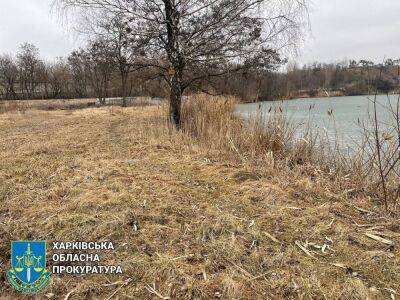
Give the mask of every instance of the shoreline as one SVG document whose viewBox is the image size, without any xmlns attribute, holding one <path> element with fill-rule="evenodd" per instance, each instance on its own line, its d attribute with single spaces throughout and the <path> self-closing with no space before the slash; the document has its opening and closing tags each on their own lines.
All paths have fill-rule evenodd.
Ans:
<svg viewBox="0 0 400 300">
<path fill-rule="evenodd" d="M 356 97 L 363 97 L 361 96 L 369 97 L 373 97 L 376 95 L 374 94 L 361 94 L 359 95 L 346 95 L 328 96 L 324 96 L 304 97 L 298 97 L 286 98 L 274 100 L 270 100 L 250 101 L 240 101 L 239 104 L 249 104 L 253 103 L 272 102 L 278 102 L 295 100 L 310 99 L 322 99 L 335 98 Z M 399 92 L 392 92 L 394 93 L 385 94 L 381 93 L 377 94 L 377 96 L 399 96 Z"/>
</svg>

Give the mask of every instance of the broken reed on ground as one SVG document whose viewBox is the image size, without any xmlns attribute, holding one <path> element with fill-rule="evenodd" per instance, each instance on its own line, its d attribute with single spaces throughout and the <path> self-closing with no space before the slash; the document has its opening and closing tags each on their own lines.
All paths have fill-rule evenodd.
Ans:
<svg viewBox="0 0 400 300">
<path fill-rule="evenodd" d="M 364 132 L 361 141 L 355 145 L 350 154 L 343 151 L 339 141 L 330 141 L 328 137 L 312 129 L 311 123 L 307 124 L 303 132 L 296 132 L 293 125 L 281 109 L 267 115 L 259 108 L 257 112 L 250 116 L 248 121 L 242 120 L 235 112 L 236 99 L 229 97 L 217 97 L 211 98 L 205 95 L 196 95 L 191 100 L 184 103 L 182 111 L 184 131 L 209 147 L 224 150 L 233 154 L 242 161 L 261 169 L 263 164 L 270 164 L 279 169 L 285 169 L 300 168 L 310 176 L 324 177 L 330 181 L 333 188 L 340 194 L 370 196 L 373 200 L 391 210 L 397 210 L 400 193 L 400 96 L 394 108 L 388 100 L 389 120 L 380 120 L 377 114 L 377 103 L 376 96 L 373 101 L 373 110 L 366 122 L 359 128 Z"/>
</svg>

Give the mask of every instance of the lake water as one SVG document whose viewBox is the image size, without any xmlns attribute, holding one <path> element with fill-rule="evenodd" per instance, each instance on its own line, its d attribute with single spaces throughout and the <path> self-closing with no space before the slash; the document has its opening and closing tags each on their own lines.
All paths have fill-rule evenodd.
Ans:
<svg viewBox="0 0 400 300">
<path fill-rule="evenodd" d="M 367 123 L 369 117 L 373 116 L 373 101 L 375 96 L 351 96 L 347 97 L 311 98 L 243 104 L 238 105 L 238 111 L 246 118 L 259 112 L 261 112 L 267 117 L 281 111 L 285 114 L 287 118 L 296 129 L 299 134 L 304 130 L 307 124 L 311 124 L 314 129 L 328 137 L 331 143 L 339 141 L 342 146 L 347 147 L 352 147 L 356 143 L 360 142 L 362 135 L 361 124 Z M 396 108 L 399 95 L 377 95 L 377 112 L 382 128 L 386 127 L 388 122 L 392 119 L 387 108 L 390 102 L 393 107 Z"/>
</svg>

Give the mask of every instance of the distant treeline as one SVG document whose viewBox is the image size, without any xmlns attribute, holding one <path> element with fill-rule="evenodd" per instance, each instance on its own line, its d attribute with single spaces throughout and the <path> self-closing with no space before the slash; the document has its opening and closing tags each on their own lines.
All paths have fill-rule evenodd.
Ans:
<svg viewBox="0 0 400 300">
<path fill-rule="evenodd" d="M 240 74 L 232 78 L 221 80 L 220 88 L 222 88 L 223 93 L 236 95 L 245 101 L 267 101 L 281 99 L 312 97 L 347 96 L 373 94 L 377 92 L 384 94 L 393 92 L 397 92 L 400 87 L 400 60 L 389 59 L 384 64 L 375 64 L 374 62 L 363 60 L 357 62 L 353 60 L 330 64 L 322 63 L 314 63 L 300 67 L 295 63 L 288 63 L 286 66 L 286 72 L 270 71 L 257 74 Z"/>
<path fill-rule="evenodd" d="M 321 95 L 347 95 L 345 96 L 371 94 L 377 92 L 382 93 L 388 93 L 392 92 L 399 87 L 400 73 L 399 64 L 400 66 L 400 60 L 387 59 L 384 63 L 376 64 L 372 61 L 364 60 L 357 61 L 353 60 L 345 61 L 334 64 L 314 63 L 310 65 L 306 65 L 302 68 L 297 67 L 296 64 L 289 65 L 287 73 L 283 75 L 286 82 L 286 96 L 291 97 L 304 96 L 308 96 L 312 97 Z"/>
<path fill-rule="evenodd" d="M 107 97 L 136 96 L 167 97 L 168 89 L 165 82 L 165 78 L 154 76 L 149 69 L 130 69 L 128 63 L 99 42 L 90 43 L 86 48 L 73 52 L 66 58 L 58 58 L 51 62 L 41 59 L 38 48 L 28 43 L 22 45 L 16 55 L 0 55 L 0 98 L 7 100 L 17 99 L 90 98 L 95 97 L 101 100 Z M 389 93 L 395 91 L 400 85 L 400 60 L 389 59 L 380 64 L 365 60 L 356 61 L 352 60 L 329 64 L 321 63 L 314 63 L 300 67 L 295 63 L 287 63 L 285 72 L 277 70 L 283 62 L 275 56 L 269 68 L 249 73 L 245 72 L 238 72 L 221 76 L 213 80 L 204 81 L 199 85 L 188 90 L 189 93 L 203 91 L 215 94 L 227 94 L 234 95 L 247 102 L 252 101 L 263 101 L 304 97 L 316 97 L 371 94 L 376 92 L 383 93 Z"/>
<path fill-rule="evenodd" d="M 31 44 L 25 43 L 20 48 L 19 52 L 15 55 L 6 54 L 0 55 L 0 99 L 6 100 L 21 99 L 51 99 L 96 98 L 103 99 L 107 97 L 117 97 L 122 95 L 122 87 L 119 65 L 114 56 L 98 43 L 93 43 L 87 48 L 72 52 L 67 58 L 59 57 L 52 61 L 47 61 L 41 58 L 37 47 Z M 144 76 L 138 76 L 133 71 L 124 75 L 124 96 L 146 95 L 153 96 L 159 96 L 164 94 L 162 79 L 149 80 Z"/>
</svg>

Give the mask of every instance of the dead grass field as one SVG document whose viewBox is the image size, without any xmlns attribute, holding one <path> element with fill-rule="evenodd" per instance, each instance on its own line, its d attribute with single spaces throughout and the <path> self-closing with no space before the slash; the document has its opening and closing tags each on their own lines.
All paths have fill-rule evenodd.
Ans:
<svg viewBox="0 0 400 300">
<path fill-rule="evenodd" d="M 113 241 L 117 251 L 101 254 L 103 264 L 117 264 L 123 267 L 124 275 L 52 276 L 51 283 L 35 298 L 69 299 L 146 299 L 281 299 L 394 299 L 400 296 L 400 224 L 397 218 L 382 215 L 366 198 L 350 199 L 346 193 L 338 194 L 317 177 L 307 176 L 299 169 L 279 171 L 268 165 L 253 167 L 245 162 L 233 159 L 223 152 L 205 147 L 187 135 L 171 131 L 166 124 L 163 108 L 155 106 L 122 109 L 114 107 L 64 111 L 40 111 L 10 112 L 0 115 L 0 292 L 3 299 L 24 298 L 10 287 L 4 275 L 10 264 L 10 242 L 19 239 L 58 241 Z M 382 237 L 393 242 L 390 246 L 366 235 Z"/>
<path fill-rule="evenodd" d="M 24 112 L 31 109 L 48 110 L 74 109 L 84 108 L 96 105 L 96 99 L 87 99 L 69 99 L 33 100 L 6 100 L 0 101 L 0 113 L 16 111 L 17 110 L 23 113 Z"/>
</svg>

